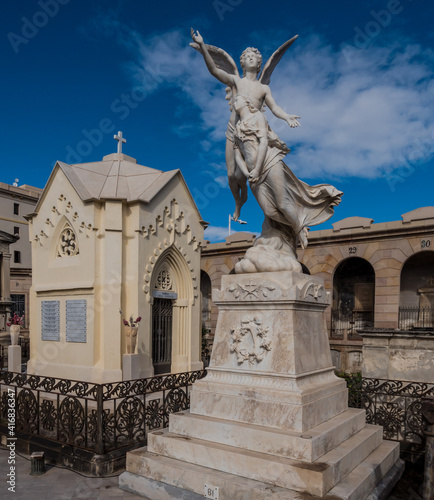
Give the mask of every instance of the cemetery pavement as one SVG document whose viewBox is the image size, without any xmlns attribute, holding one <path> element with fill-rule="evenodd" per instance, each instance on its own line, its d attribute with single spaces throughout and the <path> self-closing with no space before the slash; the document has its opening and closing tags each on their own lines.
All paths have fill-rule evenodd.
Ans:
<svg viewBox="0 0 434 500">
<path fill-rule="evenodd" d="M 9 452 L 4 446 L 0 446 L 0 499 L 5 500 L 73 500 L 77 499 L 100 500 L 144 500 L 144 497 L 129 493 L 118 488 L 118 475 L 113 474 L 110 478 L 94 478 L 85 476 L 68 469 L 46 465 L 46 473 L 39 476 L 30 476 L 30 457 L 21 453 L 15 457 L 16 463 L 15 493 L 7 490 L 10 486 L 7 475 L 10 471 L 10 464 L 8 464 Z"/>
</svg>

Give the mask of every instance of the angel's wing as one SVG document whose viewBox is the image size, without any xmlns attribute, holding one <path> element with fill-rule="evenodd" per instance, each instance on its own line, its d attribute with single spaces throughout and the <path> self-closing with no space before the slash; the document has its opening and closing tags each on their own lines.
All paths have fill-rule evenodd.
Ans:
<svg viewBox="0 0 434 500">
<path fill-rule="evenodd" d="M 206 46 L 211 57 L 218 68 L 228 73 L 234 75 L 239 76 L 239 72 L 235 62 L 231 56 L 227 52 L 220 48 L 207 44 Z M 189 45 L 198 51 L 201 52 L 199 44 L 194 42 Z"/>
<path fill-rule="evenodd" d="M 276 50 L 268 60 L 263 69 L 259 77 L 259 81 L 263 84 L 268 85 L 270 81 L 271 75 L 277 65 L 286 51 L 298 37 L 298 34 L 286 42 Z"/>
</svg>

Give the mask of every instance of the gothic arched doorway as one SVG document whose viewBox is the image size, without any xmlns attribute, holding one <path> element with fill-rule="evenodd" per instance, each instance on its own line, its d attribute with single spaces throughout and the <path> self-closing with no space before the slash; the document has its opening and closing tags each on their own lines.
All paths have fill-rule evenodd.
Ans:
<svg viewBox="0 0 434 500">
<path fill-rule="evenodd" d="M 181 252 L 176 247 L 169 247 L 159 258 L 151 278 L 152 303 L 151 334 L 151 345 L 154 374 L 169 373 L 177 373 L 188 371 L 192 365 L 192 349 L 197 346 L 197 357 L 200 353 L 199 348 L 200 337 L 192 338 L 192 332 L 196 329 L 192 325 L 192 308 L 195 302 L 192 272 Z M 199 314 L 196 319 L 200 321 Z"/>
<path fill-rule="evenodd" d="M 172 334 L 173 312 L 173 300 L 177 298 L 177 294 L 173 290 L 173 284 L 170 270 L 164 265 L 157 275 L 153 293 L 152 318 L 152 358 L 155 375 L 166 373 L 170 373 L 172 360 Z"/>
</svg>

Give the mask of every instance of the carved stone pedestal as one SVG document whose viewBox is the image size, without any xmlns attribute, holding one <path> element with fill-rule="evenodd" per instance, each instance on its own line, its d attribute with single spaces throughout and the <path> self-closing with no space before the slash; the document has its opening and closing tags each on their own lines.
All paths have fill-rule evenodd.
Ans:
<svg viewBox="0 0 434 500">
<path fill-rule="evenodd" d="M 18 373 L 22 373 L 22 350 L 21 346 L 17 345 L 9 345 L 8 348 L 8 371 Z"/>
<path fill-rule="evenodd" d="M 140 378 L 140 362 L 138 354 L 123 354 L 122 373 L 124 381 L 129 380 L 135 380 Z"/>
<path fill-rule="evenodd" d="M 214 291 L 213 300 L 219 307 L 219 315 L 210 366 L 206 377 L 194 384 L 191 394 L 191 410 L 187 412 L 171 415 L 169 429 L 148 433 L 148 448 L 136 450 L 127 454 L 127 470 L 120 478 L 120 487 L 143 495 L 153 500 L 181 498 L 186 499 L 207 498 L 256 500 L 329 498 L 358 500 L 385 498 L 402 473 L 398 444 L 382 441 L 382 427 L 365 424 L 365 411 L 348 408 L 346 383 L 334 375 L 325 322 L 324 311 L 328 304 L 328 296 L 320 279 L 292 272 L 235 275 L 223 276 L 221 291 Z"/>
</svg>

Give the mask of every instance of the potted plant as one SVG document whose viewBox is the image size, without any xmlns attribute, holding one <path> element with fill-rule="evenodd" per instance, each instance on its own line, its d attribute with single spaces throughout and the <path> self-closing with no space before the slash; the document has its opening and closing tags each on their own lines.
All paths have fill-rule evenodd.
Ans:
<svg viewBox="0 0 434 500">
<path fill-rule="evenodd" d="M 126 354 L 134 354 L 135 352 L 137 337 L 138 328 L 138 324 L 142 319 L 140 316 L 135 319 L 131 314 L 129 321 L 124 318 L 122 311 L 119 311 L 123 322 L 126 339 Z"/>
<path fill-rule="evenodd" d="M 16 311 L 13 316 L 10 316 L 10 320 L 7 324 L 10 328 L 11 341 L 11 345 L 18 345 L 18 339 L 20 332 L 21 326 L 23 325 L 24 319 L 24 315 L 20 316 Z"/>
</svg>

